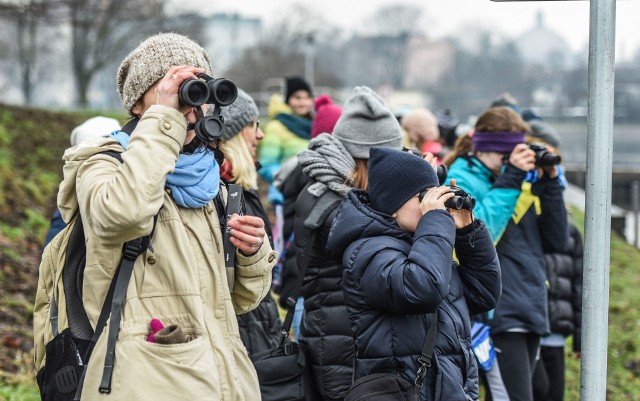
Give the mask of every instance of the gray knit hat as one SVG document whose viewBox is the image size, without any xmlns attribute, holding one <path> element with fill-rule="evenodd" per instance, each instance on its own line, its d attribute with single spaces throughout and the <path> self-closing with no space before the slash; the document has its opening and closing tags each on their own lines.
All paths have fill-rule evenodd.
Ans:
<svg viewBox="0 0 640 401">
<path fill-rule="evenodd" d="M 212 75 L 211 63 L 205 50 L 189 38 L 175 33 L 162 33 L 150 37 L 144 41 L 126 57 L 120 66 L 117 73 L 117 89 L 124 106 L 130 113 L 133 107 L 142 97 L 146 91 L 165 75 L 172 66 L 186 65 L 203 68 L 208 75 Z"/>
<path fill-rule="evenodd" d="M 243 128 L 253 121 L 257 119 L 259 115 L 259 111 L 254 101 L 246 92 L 239 88 L 238 89 L 238 95 L 235 101 L 229 106 L 222 107 L 220 113 L 224 119 L 224 130 L 222 136 L 222 140 L 228 140 L 241 132 Z M 209 107 L 206 114 L 211 115 L 213 111 L 214 107 Z"/>
<path fill-rule="evenodd" d="M 369 159 L 369 149 L 373 146 L 382 146 L 395 149 L 402 150 L 402 134 L 400 126 L 394 115 L 387 107 L 382 98 L 371 89 L 365 86 L 354 87 L 350 96 L 344 104 L 343 111 L 334 128 L 333 135 L 340 140 L 352 157 L 360 159 Z"/>
</svg>

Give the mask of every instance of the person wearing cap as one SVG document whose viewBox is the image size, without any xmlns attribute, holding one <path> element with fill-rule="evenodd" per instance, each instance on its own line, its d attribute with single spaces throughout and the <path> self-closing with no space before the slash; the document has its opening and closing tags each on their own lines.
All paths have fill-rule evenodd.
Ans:
<svg viewBox="0 0 640 401">
<path fill-rule="evenodd" d="M 117 131 L 121 128 L 120 124 L 116 119 L 100 116 L 94 116 L 73 129 L 70 135 L 70 143 L 72 147 L 84 142 L 89 142 L 107 136 L 112 132 Z M 43 248 L 47 246 L 57 233 L 63 230 L 66 226 L 59 209 L 56 208 L 51 220 L 50 227 L 44 240 Z"/>
<path fill-rule="evenodd" d="M 256 162 L 256 152 L 259 141 L 263 139 L 264 135 L 259 126 L 259 111 L 255 102 L 244 90 L 238 88 L 238 97 L 230 106 L 222 108 L 221 114 L 224 119 L 225 124 L 222 136 L 224 147 L 225 160 L 221 167 L 221 177 L 225 182 L 240 185 L 243 189 L 244 202 L 246 215 L 257 216 L 263 219 L 267 236 L 272 245 L 272 232 L 268 216 L 262 204 L 258 190 L 258 178 Z M 279 344 L 280 332 L 282 325 L 274 299 L 269 292 L 255 310 L 238 316 L 238 323 L 240 331 L 240 336 L 250 356 L 275 347 Z"/>
<path fill-rule="evenodd" d="M 381 146 L 398 150 L 402 149 L 402 134 L 399 124 L 380 96 L 365 85 L 354 88 L 344 104 L 342 113 L 334 127 L 332 136 L 324 132 L 309 142 L 309 149 L 298 154 L 298 164 L 309 181 L 297 198 L 295 205 L 294 236 L 297 253 L 298 273 L 302 275 L 303 262 L 309 253 L 300 295 L 304 298 L 304 313 L 300 331 L 301 343 L 306 344 L 309 358 L 308 363 L 316 373 L 313 378 L 320 400 L 342 400 L 351 384 L 353 368 L 354 345 L 342 289 L 343 266 L 341 260 L 326 249 L 326 241 L 338 208 L 332 209 L 314 234 L 304 223 L 307 216 L 311 215 L 318 206 L 319 200 L 329 192 L 339 199 L 344 198 L 352 188 L 367 189 L 367 170 L 369 150 L 372 146 Z"/>
<path fill-rule="evenodd" d="M 433 323 L 434 312 L 438 311 L 438 323 L 432 365 L 428 370 L 420 394 L 420 400 L 478 400 L 477 366 L 471 352 L 469 314 L 487 311 L 495 307 L 501 292 L 500 267 L 492 241 L 484 222 L 473 217 L 472 211 L 446 209 L 445 201 L 453 196 L 448 187 L 440 186 L 433 165 L 417 155 L 374 146 L 370 151 L 368 167 L 368 191 L 351 190 L 342 204 L 333 223 L 327 246 L 335 254 L 341 256 L 344 273 L 343 291 L 356 344 L 355 380 L 367 375 L 378 373 L 396 374 L 412 383 L 416 380 L 419 362 L 428 329 Z M 454 250 L 459 263 L 452 261 Z"/>
<path fill-rule="evenodd" d="M 269 101 L 268 110 L 269 120 L 264 129 L 265 138 L 259 145 L 259 161 L 262 167 L 259 173 L 264 180 L 271 184 L 276 173 L 284 162 L 306 149 L 311 136 L 311 132 L 313 99 L 311 86 L 303 79 L 299 77 L 289 77 L 285 79 L 284 99 L 278 94 L 274 94 Z M 270 184 L 268 198 L 270 203 L 282 205 L 283 201 L 282 194 Z"/>
<path fill-rule="evenodd" d="M 99 142 L 69 149 L 64 156 L 64 178 L 58 194 L 58 206 L 66 222 L 80 209 L 87 245 L 83 303 L 92 324 L 96 322 L 122 255 L 123 242 L 150 235 L 150 245 L 136 260 L 122 310 L 112 366 L 105 363 L 109 329 L 101 334 L 87 366 L 81 397 L 83 401 L 102 400 L 147 400 L 162 401 L 196 399 L 252 400 L 261 399 L 258 378 L 239 335 L 236 315 L 249 312 L 257 306 L 269 290 L 270 274 L 277 255 L 272 250 L 266 235 L 263 220 L 258 217 L 233 215 L 227 222 L 236 251 L 236 264 L 233 275 L 228 278 L 224 259 L 222 230 L 215 200 L 220 190 L 220 170 L 213 151 L 190 127 L 199 119 L 198 109 L 180 104 L 178 91 L 182 83 L 202 72 L 213 76 L 209 57 L 202 47 L 187 37 L 172 33 L 162 33 L 147 38 L 125 57 L 117 72 L 117 89 L 123 105 L 133 118 L 122 130 Z M 170 346 L 150 341 L 151 321 L 182 329 L 181 342 Z M 109 155 L 105 151 L 121 152 L 122 162 Z M 44 361 L 36 354 L 36 364 L 39 369 Z"/>
<path fill-rule="evenodd" d="M 532 378 L 541 336 L 549 332 L 546 277 L 543 252 L 564 250 L 568 240 L 567 218 L 557 166 L 536 167 L 535 154 L 524 142 L 529 128 L 518 113 L 510 107 L 501 106 L 490 108 L 477 119 L 472 139 L 472 152 L 458 157 L 450 167 L 448 177 L 456 180 L 457 185 L 477 199 L 475 214 L 486 223 L 497 250 L 502 269 L 503 291 L 501 300 L 494 312 L 477 318 L 490 326 L 491 337 L 496 347 L 501 350 L 497 358 L 501 379 L 511 400 L 533 401 Z"/>
<path fill-rule="evenodd" d="M 303 173 L 302 168 L 299 164 L 296 156 L 282 165 L 273 184 L 282 192 L 284 200 L 283 207 L 283 237 L 286 241 L 284 248 L 280 255 L 280 264 L 281 270 L 277 273 L 278 265 L 274 269 L 274 277 L 280 297 L 280 304 L 284 309 L 286 300 L 295 290 L 298 273 L 296 256 L 297 252 L 293 239 L 293 232 L 295 216 L 295 203 L 298 197 L 308 182 L 308 177 Z M 314 108 L 315 112 L 312 123 L 311 134 L 312 139 L 323 133 L 332 134 L 335 126 L 342 113 L 342 107 L 334 102 L 329 95 L 324 94 L 317 97 L 314 102 Z M 300 300 L 297 305 L 297 313 L 294 322 L 294 334 L 297 338 L 299 331 L 299 321 L 303 308 L 303 304 Z"/>
</svg>

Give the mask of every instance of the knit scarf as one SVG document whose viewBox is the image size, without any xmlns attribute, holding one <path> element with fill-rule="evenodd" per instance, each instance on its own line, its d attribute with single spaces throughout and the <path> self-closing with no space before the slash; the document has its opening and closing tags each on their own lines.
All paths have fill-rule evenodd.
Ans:
<svg viewBox="0 0 640 401">
<path fill-rule="evenodd" d="M 208 148 L 205 148 L 192 154 L 180 154 L 176 163 L 174 171 L 166 176 L 166 186 L 171 190 L 171 194 L 175 202 L 180 206 L 188 208 L 198 208 L 205 205 L 215 198 L 219 191 L 220 179 L 220 172 L 212 150 Z M 129 139 L 129 135 L 121 131 L 111 133 L 111 137 L 117 140 L 125 150 L 128 148 Z"/>
<path fill-rule="evenodd" d="M 295 115 L 291 114 L 283 113 L 275 115 L 274 119 L 279 121 L 289 130 L 299 137 L 303 139 L 310 139 L 311 135 L 311 130 L 312 120 Z"/>
<path fill-rule="evenodd" d="M 298 162 L 302 167 L 305 174 L 316 182 L 308 188 L 309 193 L 317 197 L 321 196 L 325 191 L 330 190 L 344 196 L 352 189 L 352 176 L 355 166 L 355 162 L 353 158 L 339 140 L 331 135 L 324 133 L 309 142 L 308 149 L 298 154 Z"/>
</svg>

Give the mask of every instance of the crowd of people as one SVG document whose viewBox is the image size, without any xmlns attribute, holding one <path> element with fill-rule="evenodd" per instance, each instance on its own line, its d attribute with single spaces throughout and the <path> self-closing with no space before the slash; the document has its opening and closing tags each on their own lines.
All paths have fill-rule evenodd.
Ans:
<svg viewBox="0 0 640 401">
<path fill-rule="evenodd" d="M 265 394 L 253 364 L 256 357 L 281 345 L 284 310 L 289 300 L 295 302 L 291 335 L 305 357 L 304 391 L 299 400 L 397 399 L 406 390 L 413 400 L 479 400 L 482 386 L 486 400 L 538 401 L 563 399 L 565 339 L 572 335 L 574 351 L 580 353 L 582 277 L 582 238 L 571 221 L 562 194 L 567 184 L 560 164 L 544 162 L 532 142 L 551 154 L 559 154 L 560 138 L 550 125 L 506 94 L 489 101 L 472 125 L 459 123 L 448 109 L 437 113 L 421 106 L 397 116 L 371 87 L 356 86 L 341 105 L 325 93 L 315 97 L 312 85 L 299 77 L 286 77 L 282 93 L 272 95 L 264 121 L 253 98 L 241 88 L 230 106 L 184 105 L 180 93 L 183 82 L 213 73 L 209 56 L 196 42 L 182 35 L 170 33 L 153 35 L 129 53 L 118 70 L 117 89 L 131 120 L 122 128 L 114 120 L 94 119 L 73 130 L 55 215 L 44 253 L 63 242 L 58 232 L 80 214 L 87 241 L 82 300 L 94 328 L 118 269 L 124 243 L 148 235 L 148 245 L 136 260 L 116 333 L 110 392 L 102 392 L 111 329 L 99 335 L 80 388 L 82 399 L 187 399 L 240 400 L 278 399 Z M 219 116 L 224 126 L 214 142 L 203 139 L 198 121 Z M 225 196 L 233 183 L 242 188 L 242 213 L 227 214 Z M 372 398 L 371 384 L 393 379 L 396 386 L 383 398 Z M 36 338 L 36 368 L 45 366 L 46 335 Z M 47 328 L 48 302 L 36 303 L 36 327 Z M 235 248 L 235 268 L 227 270 L 226 234 Z M 165 328 L 172 328 L 173 343 L 161 343 Z M 120 161 L 107 152 L 120 153 Z"/>
</svg>

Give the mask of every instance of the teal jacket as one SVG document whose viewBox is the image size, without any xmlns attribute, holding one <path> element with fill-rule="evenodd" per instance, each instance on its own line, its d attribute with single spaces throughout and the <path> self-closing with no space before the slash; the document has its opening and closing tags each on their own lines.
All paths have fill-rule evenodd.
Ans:
<svg viewBox="0 0 640 401">
<path fill-rule="evenodd" d="M 459 157 L 451 166 L 448 172 L 447 179 L 456 179 L 456 185 L 462 188 L 469 193 L 476 199 L 475 216 L 485 222 L 493 241 L 497 243 L 507 226 L 515 209 L 520 195 L 522 191 L 521 186 L 526 173 L 512 166 L 507 166 L 502 174 L 497 177 L 481 162 L 476 157 Z"/>
</svg>

